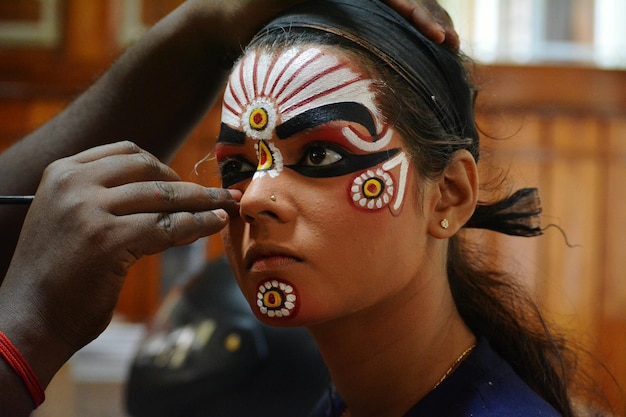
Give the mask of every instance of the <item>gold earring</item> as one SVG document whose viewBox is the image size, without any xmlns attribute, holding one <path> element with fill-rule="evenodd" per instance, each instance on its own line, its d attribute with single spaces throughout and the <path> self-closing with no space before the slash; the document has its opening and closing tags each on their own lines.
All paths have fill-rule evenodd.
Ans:
<svg viewBox="0 0 626 417">
<path fill-rule="evenodd" d="M 270 200 L 274 202 L 276 202 L 276 197 L 273 193 L 270 197 Z"/>
<path fill-rule="evenodd" d="M 449 225 L 449 221 L 445 218 L 441 220 L 440 224 L 443 229 L 448 229 Z"/>
</svg>

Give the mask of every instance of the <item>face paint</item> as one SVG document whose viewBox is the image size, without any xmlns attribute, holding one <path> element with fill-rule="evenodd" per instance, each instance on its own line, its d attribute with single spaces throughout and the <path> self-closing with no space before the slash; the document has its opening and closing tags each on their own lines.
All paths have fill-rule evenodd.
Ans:
<svg viewBox="0 0 626 417">
<path fill-rule="evenodd" d="M 261 140 L 254 146 L 257 152 L 258 165 L 255 172 L 253 178 L 259 178 L 263 176 L 267 173 L 273 178 L 279 175 L 283 168 L 282 155 L 275 145 L 269 141 Z"/>
<path fill-rule="evenodd" d="M 297 297 L 294 289 L 292 285 L 286 282 L 282 282 L 277 280 L 271 280 L 265 282 L 260 285 L 257 294 L 257 305 L 261 314 L 274 318 L 286 318 L 294 314 L 297 306 Z"/>
<path fill-rule="evenodd" d="M 306 159 L 310 159 L 312 152 L 328 152 L 332 149 L 328 144 L 323 145 L 313 143 L 309 148 L 298 163 L 293 165 L 288 165 L 288 167 L 304 176 L 315 178 L 328 178 L 346 175 L 362 169 L 366 169 L 379 164 L 387 160 L 392 156 L 398 153 L 400 149 L 393 149 L 374 153 L 358 155 L 349 153 L 338 148 L 334 151 L 340 158 L 334 163 L 327 165 L 306 165 Z"/>
<path fill-rule="evenodd" d="M 224 97 L 222 116 L 222 128 L 218 143 L 243 144 L 246 138 L 266 142 L 257 146 L 259 161 L 256 172 L 269 172 L 273 176 L 277 176 L 283 168 L 282 164 L 266 165 L 267 160 L 282 161 L 280 151 L 270 143 L 274 137 L 285 139 L 305 130 L 336 120 L 352 120 L 366 127 L 374 138 L 378 129 L 376 119 L 380 118 L 374 102 L 374 95 L 370 90 L 371 80 L 364 80 L 350 68 L 346 62 L 341 62 L 335 55 L 328 55 L 316 48 L 291 48 L 279 54 L 271 54 L 253 51 L 246 55 L 236 66 L 230 78 Z"/>
<path fill-rule="evenodd" d="M 383 164 L 382 169 L 386 171 L 389 171 L 399 166 L 399 178 L 398 193 L 394 203 L 391 208 L 393 214 L 397 215 L 401 208 L 404 199 L 409 171 L 410 161 L 403 151 Z"/>
<path fill-rule="evenodd" d="M 375 209 L 379 209 L 387 206 L 393 197 L 394 193 L 394 183 L 390 174 L 378 168 L 376 171 L 369 170 L 356 177 L 353 181 L 351 191 L 352 200 L 359 208 Z"/>
<path fill-rule="evenodd" d="M 284 168 L 280 151 L 273 143 L 273 138 L 284 140 L 309 129 L 314 129 L 333 121 L 351 121 L 364 127 L 369 135 L 362 135 L 352 125 L 341 129 L 342 140 L 366 154 L 353 154 L 339 147 L 330 151 L 340 156 L 331 164 L 316 164 L 305 161 L 313 151 L 307 150 L 298 162 L 286 166 L 307 177 L 327 178 L 371 169 L 393 157 L 398 158 L 380 178 L 362 180 L 370 175 L 367 170 L 354 178 L 351 187 L 351 197 L 357 207 L 373 209 L 388 205 L 396 189 L 400 188 L 391 211 L 397 211 L 402 203 L 406 181 L 406 167 L 408 160 L 400 149 L 385 150 L 394 134 L 393 130 L 381 122 L 382 118 L 376 105 L 371 81 L 354 72 L 346 61 L 342 61 L 333 54 L 326 54 L 318 48 L 304 48 L 294 47 L 275 54 L 252 50 L 237 64 L 230 78 L 224 97 L 222 117 L 222 130 L 218 141 L 222 143 L 243 144 L 246 137 L 256 140 L 257 159 L 256 170 L 242 170 L 231 163 L 229 172 L 222 171 L 224 187 L 246 178 L 261 178 L 267 173 L 274 179 Z M 387 171 L 400 164 L 399 183 L 395 188 L 391 176 Z M 373 194 L 366 191 L 376 184 L 371 181 L 378 181 L 381 190 Z"/>
<path fill-rule="evenodd" d="M 308 111 L 329 106 L 345 105 L 349 103 L 361 105 L 371 115 L 378 119 L 378 110 L 374 102 L 374 95 L 370 89 L 371 81 L 362 79 L 360 75 L 352 71 L 347 62 L 341 62 L 336 56 L 327 54 L 316 48 L 291 48 L 277 54 L 270 54 L 263 52 L 251 51 L 239 62 L 233 71 L 224 95 L 222 122 L 231 127 L 244 132 L 249 138 L 270 140 L 276 134 L 275 129 L 280 124 L 284 124 Z M 288 123 L 279 137 L 291 136 L 295 133 Z M 305 125 L 311 115 L 299 121 Z"/>
<path fill-rule="evenodd" d="M 223 233 L 225 246 L 239 284 L 257 317 L 269 324 L 307 324 L 344 315 L 377 300 L 389 291 L 386 281 L 380 284 L 380 277 L 398 269 L 398 277 L 409 276 L 416 266 L 394 262 L 397 251 L 410 252 L 396 245 L 397 236 L 405 235 L 412 253 L 423 247 L 422 234 L 406 234 L 406 230 L 415 226 L 419 206 L 416 194 L 403 190 L 414 185 L 402 139 L 386 122 L 374 102 L 376 90 L 373 80 L 369 80 L 360 66 L 336 48 L 302 46 L 276 52 L 249 51 L 234 69 L 225 94 L 221 130 L 216 151 L 224 186 L 238 188 L 242 193 L 241 216 L 233 216 Z M 248 261 L 253 250 L 267 250 L 274 259 L 259 263 L 253 268 Z M 364 261 L 363 253 L 384 253 L 379 262 Z M 367 297 L 353 297 L 366 292 L 370 290 Z M 329 251 L 329 247 L 342 249 Z"/>
</svg>

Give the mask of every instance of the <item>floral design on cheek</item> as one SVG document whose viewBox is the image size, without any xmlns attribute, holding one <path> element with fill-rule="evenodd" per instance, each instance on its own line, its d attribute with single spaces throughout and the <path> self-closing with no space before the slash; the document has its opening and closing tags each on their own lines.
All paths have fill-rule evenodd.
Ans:
<svg viewBox="0 0 626 417">
<path fill-rule="evenodd" d="M 395 200 L 390 207 L 393 214 L 398 214 L 404 199 L 405 190 L 409 171 L 410 161 L 405 152 L 398 152 L 387 160 L 382 166 L 382 172 L 388 172 L 395 168 L 399 168 L 399 172 L 395 178 L 398 178 L 397 193 L 395 193 Z M 372 142 L 365 141 L 355 130 L 350 127 L 345 127 L 342 132 L 346 139 L 352 144 L 358 148 L 366 152 L 372 152 L 381 151 L 388 146 L 395 132 L 392 128 L 388 128 L 383 133 L 378 141 Z M 350 191 L 354 202 L 358 205 L 363 199 L 362 197 L 356 198 L 354 186 L 359 184 L 353 184 Z M 361 195 L 365 198 L 366 207 L 368 205 L 366 193 L 361 191 Z M 394 194 L 393 188 L 390 197 Z M 373 203 L 375 208 L 377 203 Z"/>
<path fill-rule="evenodd" d="M 292 315 L 295 311 L 297 298 L 293 287 L 289 284 L 275 280 L 270 280 L 260 285 L 257 294 L 257 305 L 261 314 L 274 318 L 286 318 Z"/>
<path fill-rule="evenodd" d="M 394 182 L 390 174 L 379 168 L 374 171 L 369 170 L 356 177 L 353 181 L 351 189 L 352 200 L 358 207 L 370 209 L 380 209 L 388 205 L 393 197 L 394 193 Z"/>
</svg>

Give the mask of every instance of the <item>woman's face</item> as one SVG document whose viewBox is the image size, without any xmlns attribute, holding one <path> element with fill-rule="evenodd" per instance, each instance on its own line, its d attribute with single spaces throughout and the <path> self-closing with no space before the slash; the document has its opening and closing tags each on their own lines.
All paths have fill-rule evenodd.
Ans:
<svg viewBox="0 0 626 417">
<path fill-rule="evenodd" d="M 400 137 L 385 121 L 374 99 L 374 85 L 363 70 L 336 49 L 302 45 L 274 52 L 249 51 L 233 70 L 224 97 L 221 132 L 215 147 L 224 187 L 242 190 L 241 217 L 233 218 L 222 234 L 229 259 L 243 293 L 260 319 L 271 324 L 296 325 L 315 324 L 350 314 L 390 299 L 404 290 L 427 260 L 424 252 L 426 229 L 414 173 Z"/>
</svg>

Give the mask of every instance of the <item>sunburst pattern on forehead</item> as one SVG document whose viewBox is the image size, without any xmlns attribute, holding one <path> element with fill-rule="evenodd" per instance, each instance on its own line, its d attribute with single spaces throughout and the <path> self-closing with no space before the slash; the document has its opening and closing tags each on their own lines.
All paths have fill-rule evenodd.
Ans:
<svg viewBox="0 0 626 417">
<path fill-rule="evenodd" d="M 236 66 L 231 74 L 224 96 L 222 115 L 222 122 L 238 130 L 242 130 L 248 137 L 259 140 L 264 139 L 271 139 L 277 126 L 308 110 L 326 105 L 344 102 L 357 102 L 363 105 L 370 111 L 376 122 L 378 132 L 381 128 L 379 111 L 374 103 L 374 94 L 371 88 L 371 80 L 365 79 L 351 69 L 346 61 L 341 61 L 335 56 L 317 48 L 295 47 L 276 53 L 249 51 Z"/>
</svg>

